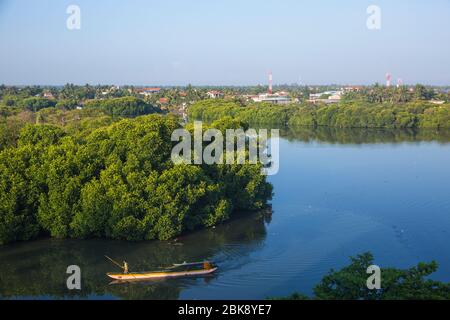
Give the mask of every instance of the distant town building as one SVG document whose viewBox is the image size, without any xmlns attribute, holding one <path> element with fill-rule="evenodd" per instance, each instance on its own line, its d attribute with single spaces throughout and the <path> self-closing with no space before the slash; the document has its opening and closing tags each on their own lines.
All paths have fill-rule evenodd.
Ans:
<svg viewBox="0 0 450 320">
<path fill-rule="evenodd" d="M 48 91 L 47 91 L 43 93 L 43 97 L 49 99 L 55 99 L 54 95 L 50 92 Z"/>
<path fill-rule="evenodd" d="M 115 85 L 112 85 L 112 86 L 105 90 L 100 93 L 103 95 L 107 95 L 119 90 L 120 90 L 120 87 Z"/>
<path fill-rule="evenodd" d="M 330 95 L 328 98 L 328 100 L 341 100 L 341 95 L 339 94 L 333 94 L 335 95 Z"/>
<path fill-rule="evenodd" d="M 288 104 L 292 102 L 287 93 L 285 92 L 278 92 L 274 94 L 266 93 L 255 96 L 250 96 L 250 99 L 254 101 L 255 102 L 267 102 L 275 104 Z"/>
<path fill-rule="evenodd" d="M 311 94 L 310 93 L 309 98 L 311 101 L 320 99 L 324 94 L 325 93 L 314 93 L 316 94 Z"/>
<path fill-rule="evenodd" d="M 320 102 L 328 104 L 333 103 L 338 103 L 341 99 L 343 92 L 341 91 L 327 91 L 325 92 L 310 94 L 310 96 L 308 102 L 314 103 L 318 103 Z"/>
<path fill-rule="evenodd" d="M 168 103 L 168 99 L 166 98 L 160 98 L 159 101 L 161 104 L 165 104 Z"/>
<path fill-rule="evenodd" d="M 268 75 L 268 89 L 267 93 L 259 94 L 260 95 L 245 96 L 246 100 L 251 100 L 255 102 L 266 102 L 270 103 L 283 105 L 290 104 L 292 101 L 290 97 L 289 98 L 289 93 L 284 91 L 280 91 L 275 93 L 273 93 L 273 75 L 271 70 Z"/>
<path fill-rule="evenodd" d="M 444 104 L 446 102 L 442 100 L 430 100 L 429 102 L 433 104 L 440 105 Z"/>
<path fill-rule="evenodd" d="M 357 92 L 362 90 L 363 88 L 363 86 L 350 86 L 343 88 L 343 91 L 346 92 Z"/>
<path fill-rule="evenodd" d="M 212 91 L 208 91 L 207 94 L 209 98 L 214 99 L 223 98 L 224 96 L 224 95 L 221 91 L 215 90 L 210 90 Z"/>
<path fill-rule="evenodd" d="M 159 93 L 161 90 L 161 88 L 157 87 L 147 87 L 145 88 L 141 88 L 137 89 L 137 93 L 142 95 L 147 96 L 157 93 Z"/>
</svg>

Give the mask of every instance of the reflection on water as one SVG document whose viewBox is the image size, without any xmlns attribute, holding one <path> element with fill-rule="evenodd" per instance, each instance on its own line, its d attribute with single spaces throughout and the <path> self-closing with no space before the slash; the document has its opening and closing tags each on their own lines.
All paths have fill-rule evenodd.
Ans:
<svg viewBox="0 0 450 320">
<path fill-rule="evenodd" d="M 176 242 L 145 242 L 135 243 L 101 240 L 41 240 L 0 247 L 0 298 L 59 298 L 156 299 L 256 299 L 289 294 L 297 290 L 310 295 L 313 286 L 332 268 L 339 268 L 348 263 L 348 257 L 369 250 L 375 254 L 376 263 L 382 266 L 408 267 L 422 261 L 438 260 L 441 270 L 433 276 L 438 280 L 450 281 L 450 252 L 447 247 L 450 236 L 450 199 L 448 195 L 450 176 L 450 132 L 427 131 L 309 128 L 283 129 L 281 133 L 279 173 L 269 178 L 274 187 L 275 196 L 272 201 L 272 215 L 267 213 L 240 214 L 238 218 L 224 225 L 183 236 Z M 104 273 L 118 270 L 104 258 L 105 254 L 119 261 L 126 260 L 133 271 L 144 271 L 185 261 L 214 260 L 219 266 L 219 272 L 209 277 L 178 279 L 148 283 L 135 283 L 112 285 Z M 80 265 L 82 272 L 82 292 L 66 290 L 66 267 L 73 264 Z"/>
<path fill-rule="evenodd" d="M 304 127 L 292 127 L 288 128 L 281 128 L 281 135 L 286 139 L 290 141 L 302 141 L 307 142 L 312 141 L 316 141 L 334 144 L 362 144 L 385 143 L 419 142 L 434 141 L 444 143 L 450 142 L 450 130 L 441 130 L 425 129 L 421 130 L 413 129 L 379 129 L 341 128 L 319 127 L 312 128 Z"/>
<path fill-rule="evenodd" d="M 146 283 L 129 283 L 117 285 L 110 285 L 111 280 L 104 275 L 110 271 L 117 271 L 115 267 L 104 258 L 105 254 L 128 262 L 132 271 L 158 270 L 158 268 L 186 261 L 200 261 L 204 259 L 212 259 L 221 266 L 220 272 L 238 267 L 239 259 L 245 259 L 246 255 L 262 246 L 266 232 L 265 226 L 270 220 L 270 212 L 260 212 L 246 215 L 221 226 L 180 237 L 177 242 L 161 242 L 157 241 L 134 243 L 104 240 L 42 240 L 5 246 L 0 249 L 0 292 L 1 298 L 35 297 L 40 298 L 71 298 L 75 297 L 90 298 L 158 299 L 178 299 L 181 289 L 202 281 L 210 281 L 212 277 L 176 279 Z M 82 291 L 68 291 L 66 285 L 66 268 L 70 265 L 79 265 L 82 273 Z"/>
</svg>

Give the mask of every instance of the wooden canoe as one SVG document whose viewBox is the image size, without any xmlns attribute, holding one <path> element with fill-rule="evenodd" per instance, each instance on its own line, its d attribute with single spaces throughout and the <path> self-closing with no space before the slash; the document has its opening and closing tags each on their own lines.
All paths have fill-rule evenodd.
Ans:
<svg viewBox="0 0 450 320">
<path fill-rule="evenodd" d="M 193 270 L 183 271 L 155 271 L 151 272 L 129 273 L 126 274 L 122 273 L 107 273 L 107 276 L 113 279 L 122 281 L 137 280 L 145 280 L 160 279 L 180 277 L 198 276 L 210 274 L 216 271 L 218 267 L 214 267 L 210 269 Z"/>
</svg>

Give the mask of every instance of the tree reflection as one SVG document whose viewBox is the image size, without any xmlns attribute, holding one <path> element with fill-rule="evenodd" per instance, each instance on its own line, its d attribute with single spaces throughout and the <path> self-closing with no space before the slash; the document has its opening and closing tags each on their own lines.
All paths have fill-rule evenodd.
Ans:
<svg viewBox="0 0 450 320">
<path fill-rule="evenodd" d="M 0 298 L 46 298 L 69 299 L 73 298 L 142 299 L 177 299 L 182 289 L 206 279 L 190 278 L 144 283 L 110 284 L 111 280 L 105 276 L 107 272 L 116 271 L 114 266 L 103 257 L 106 254 L 120 261 L 127 260 L 132 271 L 156 270 L 162 267 L 185 261 L 201 261 L 205 259 L 217 260 L 220 274 L 221 251 L 227 244 L 238 243 L 242 246 L 239 255 L 247 255 L 261 246 L 266 235 L 266 223 L 270 220 L 271 210 L 255 213 L 244 213 L 229 222 L 214 228 L 199 231 L 179 237 L 177 241 L 165 242 L 154 241 L 138 243 L 106 240 L 41 240 L 4 246 L 0 250 Z M 65 271 L 69 265 L 78 265 L 81 269 L 81 290 L 67 290 L 66 280 L 69 275 Z M 205 280 L 213 281 L 213 277 Z"/>
<path fill-rule="evenodd" d="M 422 129 L 418 130 L 410 129 L 357 129 L 341 128 L 319 127 L 291 127 L 281 129 L 281 136 L 290 141 L 301 140 L 299 141 L 310 142 L 314 141 L 325 142 L 335 144 L 360 144 L 414 142 L 429 141 L 435 141 L 441 143 L 450 143 L 450 130 L 440 130 Z"/>
</svg>

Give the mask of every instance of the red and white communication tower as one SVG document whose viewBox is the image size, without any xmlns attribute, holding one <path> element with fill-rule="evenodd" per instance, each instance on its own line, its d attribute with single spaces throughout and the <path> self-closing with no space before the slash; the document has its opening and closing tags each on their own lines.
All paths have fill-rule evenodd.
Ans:
<svg viewBox="0 0 450 320">
<path fill-rule="evenodd" d="M 397 88 L 401 87 L 403 84 L 403 80 L 400 78 L 398 78 L 397 81 Z"/>
<path fill-rule="evenodd" d="M 392 77 L 390 73 L 387 73 L 386 76 L 386 86 L 389 87 L 391 86 L 391 81 Z"/>
<path fill-rule="evenodd" d="M 273 90 L 272 86 L 273 84 L 273 80 L 272 71 L 270 71 L 269 74 L 269 94 L 272 94 Z"/>
</svg>

